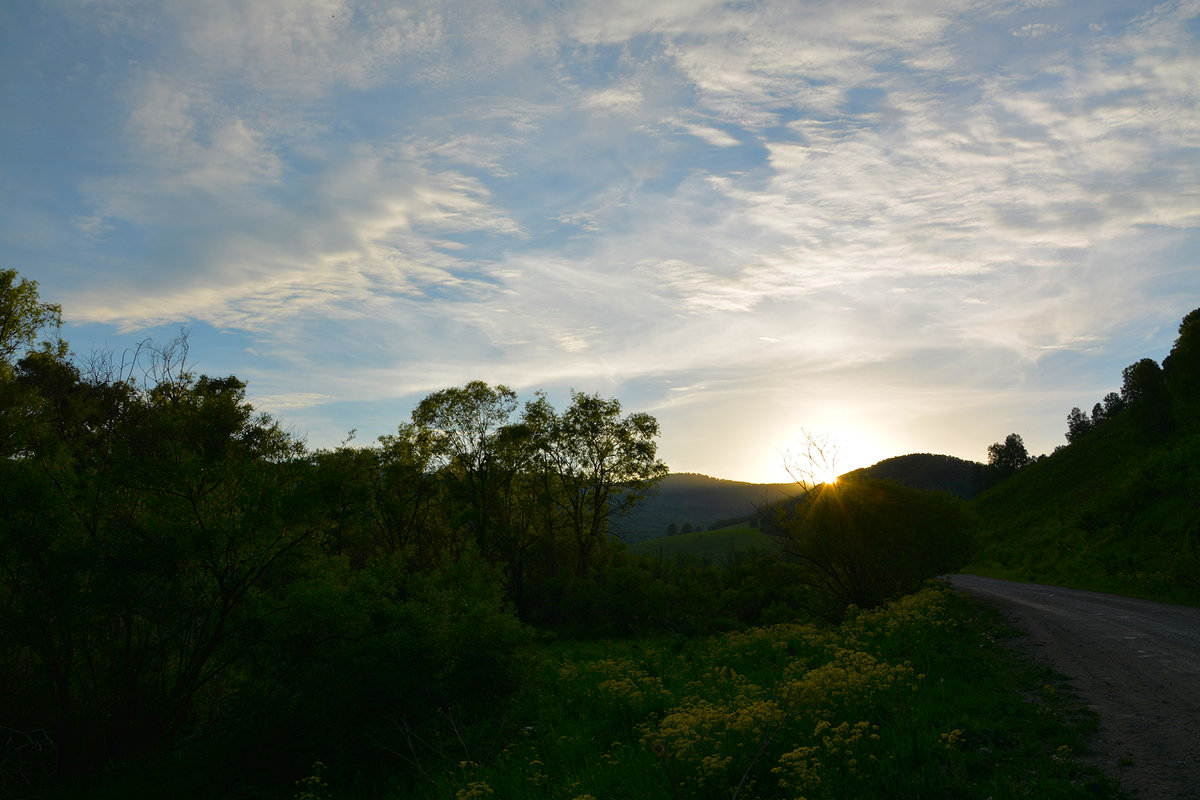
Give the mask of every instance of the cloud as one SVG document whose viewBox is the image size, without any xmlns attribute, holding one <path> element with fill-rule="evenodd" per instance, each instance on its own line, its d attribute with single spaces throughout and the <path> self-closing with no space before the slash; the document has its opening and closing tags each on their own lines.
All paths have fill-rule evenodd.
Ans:
<svg viewBox="0 0 1200 800">
<path fill-rule="evenodd" d="M 1195 47 L 1197 3 L 1078 5 L 1037 2 L 761 2 L 750 5 L 688 0 L 553 4 L 221 0 L 203 4 L 93 3 L 62 10 L 85 46 L 71 75 L 91 75 L 108 111 L 88 158 L 60 167 L 70 183 L 44 192 L 72 198 L 61 226 L 103 270 L 78 267 L 62 302 L 74 319 L 106 322 L 126 330 L 189 319 L 208 321 L 276 357 L 258 376 L 271 403 L 311 414 L 351 397 L 379 402 L 478 377 L 526 385 L 636 387 L 648 405 L 715 417 L 734 400 L 782 409 L 790 399 L 815 416 L 857 391 L 863 414 L 880 413 L 889 395 L 916 426 L 934 401 L 965 419 L 1010 384 L 1034 385 L 1051 363 L 1106 352 L 1106 337 L 1126 320 L 1158 318 L 1196 286 L 1188 270 L 1200 220 L 1200 48 Z M 26 188 L 6 206 L 24 220 L 50 203 Z M 288 376 L 318 382 L 320 397 Z"/>
</svg>

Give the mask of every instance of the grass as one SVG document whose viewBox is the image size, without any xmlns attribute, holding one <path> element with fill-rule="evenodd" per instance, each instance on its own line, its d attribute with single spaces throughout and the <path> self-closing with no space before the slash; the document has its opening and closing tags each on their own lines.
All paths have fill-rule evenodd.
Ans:
<svg viewBox="0 0 1200 800">
<path fill-rule="evenodd" d="M 1090 589 L 1171 602 L 1200 605 L 1200 469 L 1200 429 L 1178 431 L 1158 442 L 1139 434 L 1133 419 L 1118 417 L 1049 458 L 1030 466 L 971 502 L 982 524 L 981 551 L 965 571 L 996 577 Z"/>
<path fill-rule="evenodd" d="M 1013 635 L 1000 618 L 937 584 L 879 610 L 855 612 L 838 628 L 785 624 L 695 639 L 670 636 L 590 642 L 546 642 L 526 692 L 475 720 L 448 715 L 439 735 L 415 740 L 400 730 L 381 746 L 409 776 L 386 787 L 354 788 L 352 779 L 321 766 L 297 786 L 296 797 L 311 800 L 361 796 L 447 800 L 490 798 L 572 800 L 716 798 L 971 797 L 1025 797 L 1060 798 L 1117 796 L 1114 788 L 1102 775 L 1077 763 L 1094 720 L 1055 676 L 1014 659 L 1003 641 Z"/>
<path fill-rule="evenodd" d="M 718 529 L 711 531 L 698 531 L 637 542 L 629 545 L 630 552 L 637 555 L 673 559 L 677 557 L 692 558 L 706 562 L 719 563 L 733 554 L 755 550 L 777 552 L 779 545 L 779 540 L 764 533 L 758 529 L 746 525 Z"/>
</svg>

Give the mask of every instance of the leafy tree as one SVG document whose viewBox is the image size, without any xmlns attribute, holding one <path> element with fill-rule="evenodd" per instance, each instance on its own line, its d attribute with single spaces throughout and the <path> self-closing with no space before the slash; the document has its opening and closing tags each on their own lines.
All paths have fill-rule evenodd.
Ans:
<svg viewBox="0 0 1200 800">
<path fill-rule="evenodd" d="M 1162 370 L 1157 362 L 1149 358 L 1143 358 L 1125 368 L 1122 373 L 1123 382 L 1121 392 L 1121 397 L 1127 405 L 1154 404 L 1162 398 L 1165 382 Z"/>
<path fill-rule="evenodd" d="M 668 470 L 657 457 L 658 422 L 650 414 L 636 413 L 622 417 L 619 400 L 602 398 L 597 394 L 572 392 L 572 404 L 561 414 L 556 413 L 543 395 L 526 407 L 525 421 L 532 434 L 550 503 L 560 512 L 575 546 L 575 571 L 578 576 L 587 575 L 592 555 L 608 534 L 611 519 L 628 511 L 641 501 Z"/>
<path fill-rule="evenodd" d="M 302 563 L 320 525 L 302 481 L 297 444 L 269 418 L 252 412 L 241 381 L 173 371 L 146 387 L 127 381 L 91 383 L 73 366 L 36 353 L 21 360 L 18 380 L 39 396 L 38 419 L 18 459 L 4 461 L 0 505 L 7 510 L 0 531 L 0 613 L 6 646 L 24 666 L 8 674 L 13 691 L 10 706 L 29 726 L 51 729 L 61 770 L 84 773 L 107 759 L 132 756 L 167 745 L 195 726 L 255 645 L 263 615 L 271 608 L 276 588 Z"/>
<path fill-rule="evenodd" d="M 1093 429 L 1093 422 L 1082 410 L 1077 407 L 1073 407 L 1067 416 L 1068 426 L 1066 437 L 1069 443 L 1074 443 Z M 989 457 L 991 453 L 991 449 L 989 447 Z"/>
<path fill-rule="evenodd" d="M 1126 405 L 1121 395 L 1115 392 L 1110 392 L 1103 397 L 1104 420 L 1112 420 L 1125 410 Z"/>
<path fill-rule="evenodd" d="M 1149 358 L 1144 358 L 1123 369 L 1121 397 L 1136 417 L 1145 432 L 1156 435 L 1164 433 L 1171 428 L 1172 421 L 1164 372 L 1157 362 Z"/>
<path fill-rule="evenodd" d="M 1179 325 L 1179 334 L 1169 354 L 1163 363 L 1163 371 L 1170 392 L 1180 406 L 1187 408 L 1200 402 L 1200 309 L 1196 309 L 1185 316 Z"/>
<path fill-rule="evenodd" d="M 994 443 L 988 447 L 988 467 L 998 479 L 1002 479 L 1011 475 L 1033 463 L 1035 459 L 1030 456 L 1020 435 L 1012 433 L 1007 436 L 1003 442 Z"/>
<path fill-rule="evenodd" d="M 501 462 L 498 444 L 501 430 L 508 425 L 517 405 L 516 393 L 504 385 L 493 387 L 482 381 L 472 381 L 462 388 L 449 388 L 433 393 L 420 402 L 412 413 L 413 424 L 420 436 L 427 437 L 433 467 L 440 471 L 461 503 L 467 525 L 473 531 L 480 550 L 486 554 L 490 545 L 488 529 L 492 519 L 494 494 L 499 475 L 507 466 Z"/>
<path fill-rule="evenodd" d="M 61 324 L 61 309 L 60 305 L 41 302 L 36 282 L 23 278 L 18 281 L 15 269 L 0 270 L 0 379 L 11 379 L 14 365 L 22 357 L 35 349 L 62 357 L 66 356 L 66 344 L 57 336 L 57 330 Z"/>
<path fill-rule="evenodd" d="M 884 480 L 855 476 L 820 486 L 784 511 L 780 522 L 785 537 L 784 552 L 802 564 L 802 581 L 812 590 L 811 610 L 838 619 L 849 605 L 871 607 L 894 595 L 915 590 L 925 580 L 963 566 L 972 549 L 971 520 L 962 501 L 943 492 L 926 492 Z"/>
<path fill-rule="evenodd" d="M 61 321 L 60 306 L 41 301 L 34 281 L 19 279 L 15 270 L 0 270 L 0 459 L 20 452 L 37 414 L 38 399 L 30 389 L 16 380 L 18 363 L 24 358 L 34 357 L 47 362 L 63 362 L 67 355 L 67 344 L 57 334 Z"/>
</svg>

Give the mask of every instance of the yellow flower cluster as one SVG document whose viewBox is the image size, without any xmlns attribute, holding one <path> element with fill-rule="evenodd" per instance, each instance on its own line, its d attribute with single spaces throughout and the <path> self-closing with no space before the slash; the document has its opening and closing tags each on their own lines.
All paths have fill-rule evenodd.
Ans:
<svg viewBox="0 0 1200 800">
<path fill-rule="evenodd" d="M 908 661 L 890 661 L 871 651 L 881 638 L 916 636 L 926 626 L 947 624 L 946 589 L 932 587 L 876 610 L 855 610 L 840 628 L 819 628 L 809 625 L 776 625 L 713 637 L 704 647 L 703 662 L 722 665 L 701 670 L 684 687 L 681 701 L 648 718 L 638 729 L 642 740 L 665 768 L 677 796 L 709 796 L 737 785 L 753 762 L 770 770 L 787 796 L 855 796 L 884 757 L 879 725 L 873 722 L 908 700 L 897 692 L 917 691 L 922 680 Z M 622 669 L 634 686 L 627 689 L 615 676 L 603 680 L 605 690 L 634 695 L 644 678 L 626 665 Z M 960 730 L 942 736 L 948 747 L 961 746 L 966 737 Z"/>
<path fill-rule="evenodd" d="M 834 725 L 822 719 L 815 727 L 812 738 L 820 744 L 798 746 L 780 756 L 772 772 L 778 776 L 780 788 L 794 792 L 819 791 L 825 776 L 835 769 L 850 775 L 858 772 L 860 761 L 865 759 L 876 760 L 876 756 L 864 751 L 880 741 L 878 726 L 866 721 L 851 723 L 847 721 Z"/>
<path fill-rule="evenodd" d="M 889 664 L 866 652 L 834 646 L 829 662 L 805 671 L 803 664 L 793 663 L 784 671 L 788 681 L 785 687 L 785 695 L 789 705 L 807 707 L 837 707 L 849 701 L 869 701 L 874 695 L 912 679 L 913 671 L 909 663 Z"/>
<path fill-rule="evenodd" d="M 919 592 L 892 600 L 883 606 L 874 610 L 857 612 L 843 627 L 846 632 L 874 635 L 882 634 L 892 636 L 956 626 L 953 616 L 946 613 L 946 602 L 950 589 L 943 583 L 932 583 Z"/>
<path fill-rule="evenodd" d="M 465 787 L 457 791 L 455 798 L 457 800 L 478 800 L 495 794 L 493 790 L 488 783 L 481 781 L 472 781 Z"/>
<path fill-rule="evenodd" d="M 728 771 L 735 759 L 734 754 L 740 755 L 749 747 L 756 746 L 782 719 L 784 712 L 777 702 L 769 699 L 753 698 L 739 691 L 728 701 L 714 701 L 698 697 L 690 697 L 655 724 L 649 723 L 641 727 L 642 740 L 663 758 L 672 760 L 691 768 L 697 788 L 715 783 L 728 776 Z M 746 686 L 750 690 L 759 691 L 757 686 Z"/>
<path fill-rule="evenodd" d="M 966 743 L 965 733 L 960 729 L 955 729 L 947 733 L 940 734 L 940 740 L 948 750 L 959 749 L 964 747 Z"/>
<path fill-rule="evenodd" d="M 661 707 L 671 700 L 670 692 L 664 688 L 661 677 L 649 673 L 643 665 L 627 658 L 604 659 L 589 663 L 568 665 L 560 670 L 560 678 L 581 681 L 590 688 L 588 694 L 608 705 L 616 705 L 640 712 L 650 708 Z"/>
</svg>

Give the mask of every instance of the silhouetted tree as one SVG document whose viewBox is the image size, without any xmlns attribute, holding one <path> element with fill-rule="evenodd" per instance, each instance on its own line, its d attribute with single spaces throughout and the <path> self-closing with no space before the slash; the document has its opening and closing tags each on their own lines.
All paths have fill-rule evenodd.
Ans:
<svg viewBox="0 0 1200 800">
<path fill-rule="evenodd" d="M 1074 443 L 1093 429 L 1093 423 L 1083 411 L 1077 407 L 1073 407 L 1067 416 L 1068 426 L 1066 437 L 1069 443 Z M 991 451 L 989 447 L 989 456 Z"/>
<path fill-rule="evenodd" d="M 890 481 L 854 475 L 819 486 L 798 501 L 781 507 L 780 525 L 785 537 L 784 552 L 802 564 L 801 580 L 812 590 L 811 611 L 836 619 L 852 604 L 864 607 L 874 606 L 888 597 L 917 589 L 924 580 L 960 568 L 972 550 L 972 525 L 964 502 L 945 492 L 925 492 Z"/>
<path fill-rule="evenodd" d="M 1157 362 L 1150 358 L 1144 358 L 1124 369 L 1122 374 L 1123 380 L 1121 397 L 1136 417 L 1144 432 L 1157 435 L 1164 433 L 1171 428 L 1171 414 L 1164 372 Z"/>
<path fill-rule="evenodd" d="M 492 545 L 488 528 L 492 523 L 496 489 L 507 466 L 502 461 L 498 444 L 502 429 L 511 423 L 511 416 L 517 406 L 517 396 L 509 387 L 501 385 L 493 387 L 482 381 L 472 381 L 465 386 L 445 389 L 431 394 L 421 401 L 412 413 L 413 424 L 428 441 L 433 459 L 432 465 L 443 476 L 459 505 L 463 520 L 472 531 L 481 552 L 487 554 Z"/>
<path fill-rule="evenodd" d="M 625 513 L 639 503 L 669 470 L 657 457 L 658 421 L 647 413 L 635 413 L 622 417 L 619 400 L 573 391 L 571 405 L 559 415 L 543 396 L 527 405 L 524 420 L 530 430 L 549 500 L 560 513 L 576 549 L 576 574 L 581 577 L 587 575 L 593 550 L 605 540 L 611 519 Z"/>
<path fill-rule="evenodd" d="M 1034 460 L 1029 454 L 1020 435 L 1011 432 L 1002 443 L 994 443 L 988 447 L 988 464 L 1001 478 L 1010 475 L 1031 464 Z"/>
<path fill-rule="evenodd" d="M 1163 370 L 1169 391 L 1177 403 L 1185 408 L 1192 406 L 1200 401 L 1200 309 L 1196 309 L 1185 316 L 1179 325 L 1179 334 L 1169 354 L 1163 362 Z"/>
<path fill-rule="evenodd" d="M 1110 392 L 1103 397 L 1104 418 L 1107 420 L 1113 419 L 1125 410 L 1126 405 L 1120 394 L 1114 392 Z"/>
</svg>

